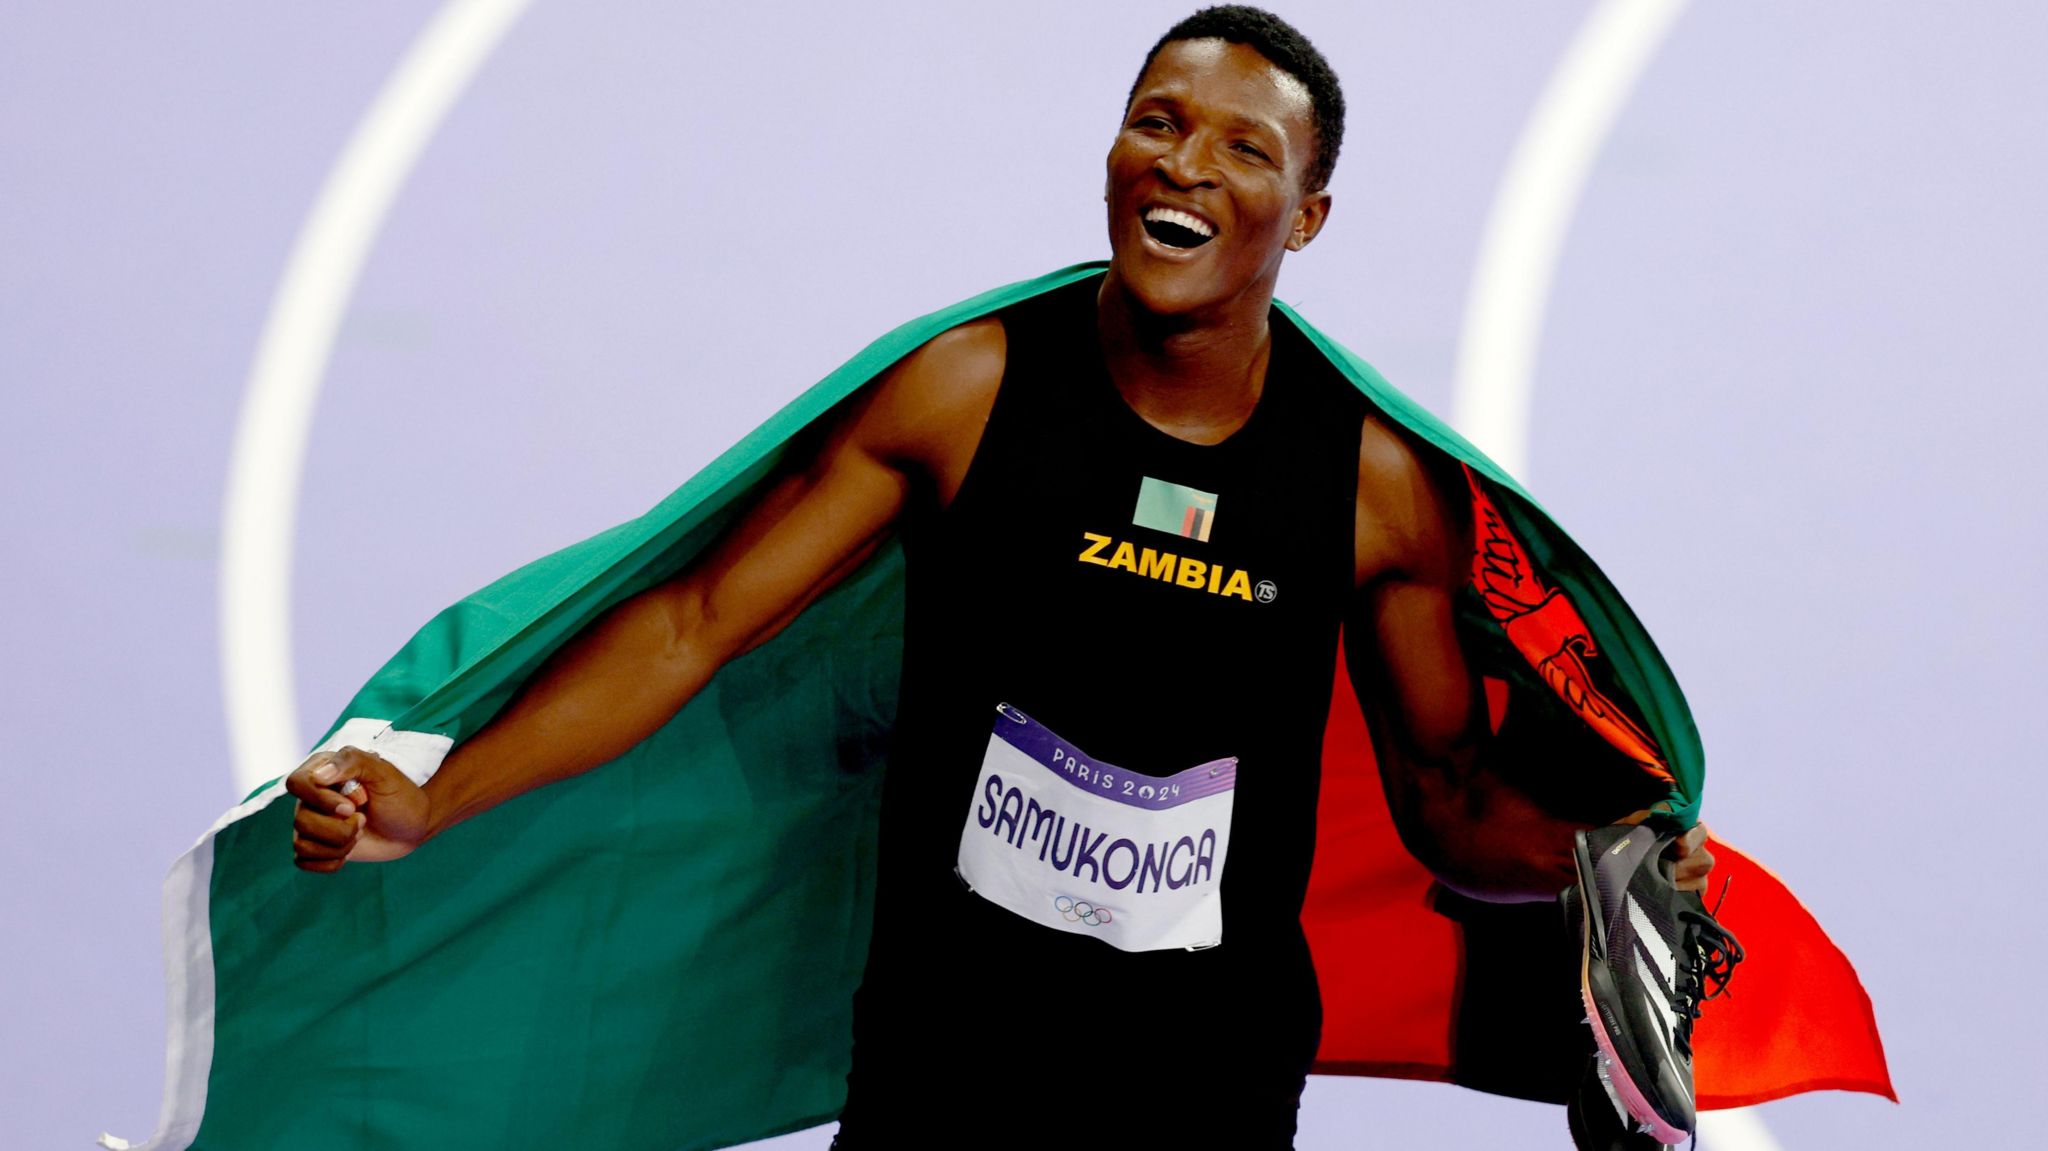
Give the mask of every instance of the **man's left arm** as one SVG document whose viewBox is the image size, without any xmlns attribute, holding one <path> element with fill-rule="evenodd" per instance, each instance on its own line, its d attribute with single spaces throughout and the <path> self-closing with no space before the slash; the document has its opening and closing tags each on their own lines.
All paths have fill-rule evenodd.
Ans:
<svg viewBox="0 0 2048 1151">
<path fill-rule="evenodd" d="M 1357 531 L 1358 587 L 1345 627 L 1346 661 L 1372 737 L 1386 796 L 1403 844 L 1448 887 L 1474 898 L 1502 902 L 1548 899 L 1573 880 L 1572 835 L 1590 825 L 1554 815 L 1510 782 L 1502 757 L 1540 753 L 1499 738 L 1490 728 L 1482 683 L 1457 638 L 1455 604 L 1469 572 L 1472 542 L 1450 500 L 1457 489 L 1430 476 L 1409 444 L 1377 421 L 1368 421 L 1362 443 Z M 1679 886 L 1701 891 L 1711 864 L 1703 827 L 1695 827 L 1677 846 Z"/>
</svg>

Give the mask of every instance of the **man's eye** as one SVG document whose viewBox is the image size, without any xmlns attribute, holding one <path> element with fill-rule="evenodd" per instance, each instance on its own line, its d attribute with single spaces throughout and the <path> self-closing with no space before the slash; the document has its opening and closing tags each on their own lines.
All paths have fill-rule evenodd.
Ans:
<svg viewBox="0 0 2048 1151">
<path fill-rule="evenodd" d="M 1142 127 L 1167 127 L 1169 126 L 1163 118 L 1155 116 L 1145 116 L 1136 121 L 1135 126 Z"/>
<path fill-rule="evenodd" d="M 1256 147 L 1247 143 L 1239 143 L 1236 147 L 1242 152 L 1256 157 L 1260 159 L 1267 159 L 1266 155 Z"/>
</svg>

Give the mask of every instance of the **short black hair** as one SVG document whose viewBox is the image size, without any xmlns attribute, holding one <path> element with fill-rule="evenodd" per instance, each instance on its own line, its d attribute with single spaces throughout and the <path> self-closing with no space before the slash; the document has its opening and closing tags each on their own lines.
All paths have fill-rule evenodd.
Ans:
<svg viewBox="0 0 2048 1151">
<path fill-rule="evenodd" d="M 1344 121 L 1344 102 L 1338 78 L 1326 59 L 1302 33 L 1273 13 L 1245 5 L 1224 5 L 1202 9 L 1171 27 L 1149 50 L 1127 97 L 1126 114 L 1135 98 L 1139 85 L 1160 51 L 1170 42 L 1215 38 L 1253 48 L 1275 66 L 1302 82 L 1311 97 L 1316 150 L 1306 176 L 1306 189 L 1312 192 L 1327 187 L 1341 146 Z"/>
</svg>

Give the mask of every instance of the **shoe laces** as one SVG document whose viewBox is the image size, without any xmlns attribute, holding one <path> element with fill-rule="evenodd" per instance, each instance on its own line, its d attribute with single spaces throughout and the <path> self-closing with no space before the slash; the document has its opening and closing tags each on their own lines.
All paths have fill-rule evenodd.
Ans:
<svg viewBox="0 0 2048 1151">
<path fill-rule="evenodd" d="M 1692 1027 L 1701 1015 L 1701 1005 L 1725 994 L 1734 969 L 1746 956 L 1738 939 L 1717 921 L 1716 916 L 1727 893 L 1729 883 L 1725 882 L 1712 913 L 1696 897 L 1681 901 L 1677 914 L 1681 930 L 1680 956 L 1682 971 L 1676 1007 L 1679 1015 L 1678 1040 L 1690 1055 Z"/>
</svg>

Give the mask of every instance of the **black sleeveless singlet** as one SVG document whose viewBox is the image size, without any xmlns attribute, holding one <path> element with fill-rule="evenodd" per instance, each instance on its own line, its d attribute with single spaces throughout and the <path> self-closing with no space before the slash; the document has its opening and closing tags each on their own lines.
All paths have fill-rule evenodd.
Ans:
<svg viewBox="0 0 2048 1151">
<path fill-rule="evenodd" d="M 1193 445 L 1154 428 L 1129 408 L 1110 381 L 1096 335 L 1097 276 L 1006 308 L 1007 364 L 991 414 L 956 499 L 942 512 L 927 502 L 903 527 L 907 566 L 906 641 L 900 707 L 884 790 L 875 921 L 868 966 L 855 1006 L 854 1062 L 842 1130 L 848 1148 L 931 1123 L 940 1099 L 1013 1138 L 1080 1139 L 1120 1122 L 1157 1135 L 1181 1126 L 1214 1133 L 1226 1093 L 1285 1113 L 1287 1128 L 1320 1034 L 1321 1003 L 1299 917 L 1313 853 L 1320 756 L 1341 617 L 1351 594 L 1358 445 L 1367 403 L 1277 311 L 1266 385 L 1249 421 L 1219 445 Z M 1239 758 L 1233 821 L 1221 885 L 1223 942 L 1210 949 L 1128 952 L 1033 923 L 966 890 L 953 867 L 998 702 L 1010 703 L 1099 760 L 1145 775 L 1167 775 L 1226 755 Z M 1170 519 L 1138 507 L 1146 485 L 1215 497 Z M 1199 559 L 1205 576 L 1161 579 L 1162 554 Z M 1147 548 L 1155 570 L 1140 573 L 1127 560 Z"/>
</svg>

